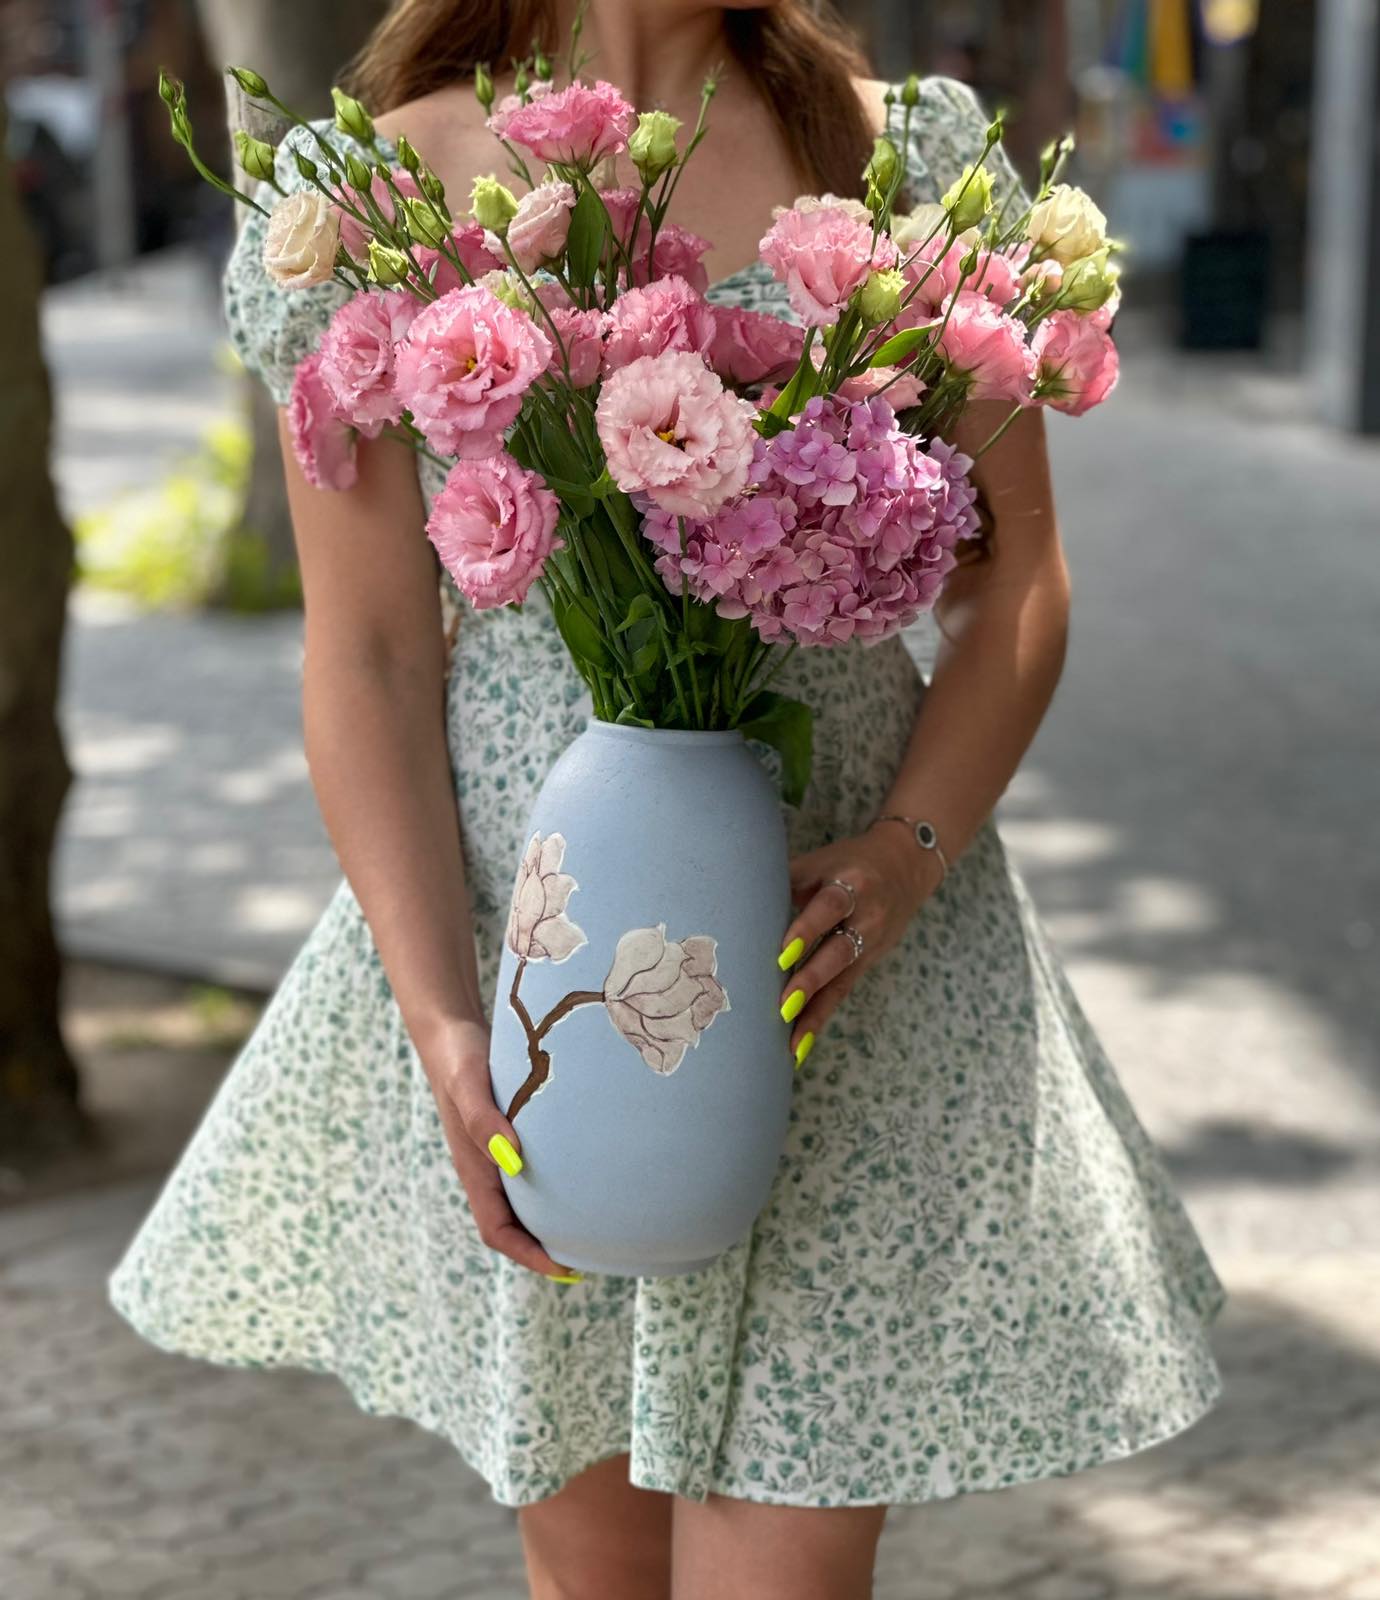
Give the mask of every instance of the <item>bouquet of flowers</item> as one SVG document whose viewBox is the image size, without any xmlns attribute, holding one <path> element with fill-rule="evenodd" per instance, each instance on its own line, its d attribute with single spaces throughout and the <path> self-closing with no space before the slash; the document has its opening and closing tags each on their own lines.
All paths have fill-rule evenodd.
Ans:
<svg viewBox="0 0 1380 1600">
<path fill-rule="evenodd" d="M 739 729 L 780 749 L 787 797 L 799 801 L 809 770 L 809 710 L 769 687 L 791 650 L 876 642 L 907 626 L 935 602 L 963 544 L 981 532 L 971 460 L 944 440 L 970 400 L 1007 402 L 1010 422 L 1032 405 L 1081 414 L 1110 394 L 1119 368 L 1109 329 L 1120 295 L 1104 218 L 1085 193 L 1058 181 L 1069 143 L 1047 150 L 1034 203 L 997 206 L 987 157 L 1003 136 L 1000 117 L 988 129 L 984 152 L 939 202 L 903 210 L 903 160 L 919 83 L 888 97 L 888 120 L 863 173 L 863 199 L 805 196 L 778 212 L 760 244 L 761 261 L 786 288 L 794 321 L 708 303 L 705 241 L 671 221 L 678 179 L 702 139 L 715 84 L 707 82 L 693 130 L 658 109 L 639 114 L 610 83 L 581 81 L 573 42 L 562 85 L 541 56 L 519 68 L 515 92 L 500 101 L 483 69 L 475 88 L 513 178 L 479 177 L 463 214 L 405 136 L 389 148 L 361 103 L 335 89 L 335 138 L 293 115 L 253 70 L 230 69 L 245 94 L 305 130 L 293 150 L 303 186 L 276 199 L 267 224 L 264 267 L 285 290 L 337 279 L 352 291 L 297 372 L 288 415 L 297 456 L 313 484 L 338 491 L 353 484 L 357 440 L 390 435 L 448 470 L 426 525 L 441 561 L 475 609 L 522 605 L 535 587 L 543 594 L 600 719 L 660 728 Z M 174 135 L 210 182 L 264 211 L 196 155 L 182 86 L 163 79 Z M 241 132 L 235 139 L 243 172 L 277 187 L 274 148 Z M 610 157 L 627 156 L 638 184 L 612 188 L 607 168 Z"/>
</svg>

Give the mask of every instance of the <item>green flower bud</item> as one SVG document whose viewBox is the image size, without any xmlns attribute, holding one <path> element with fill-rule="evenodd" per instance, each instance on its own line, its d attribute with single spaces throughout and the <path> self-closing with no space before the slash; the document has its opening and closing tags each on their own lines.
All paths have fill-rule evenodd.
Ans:
<svg viewBox="0 0 1380 1600">
<path fill-rule="evenodd" d="M 514 281 L 504 270 L 494 270 L 484 275 L 480 281 L 501 301 L 513 309 L 531 313 L 535 310 L 534 302 L 527 296 L 520 283 Z"/>
<path fill-rule="evenodd" d="M 872 155 L 865 170 L 864 176 L 870 188 L 874 186 L 884 195 L 889 191 L 899 171 L 900 159 L 896 147 L 888 138 L 878 137 L 875 141 Z"/>
<path fill-rule="evenodd" d="M 979 224 L 992 208 L 993 198 L 993 181 L 991 173 L 984 167 L 966 167 L 963 174 L 942 198 L 943 207 L 950 214 L 952 226 L 957 234 Z"/>
<path fill-rule="evenodd" d="M 366 143 L 372 141 L 374 134 L 374 124 L 364 106 L 357 100 L 345 94 L 337 86 L 332 86 L 331 95 L 335 110 L 335 124 L 340 131 Z"/>
<path fill-rule="evenodd" d="M 485 64 L 481 63 L 474 68 L 474 91 L 479 102 L 486 113 L 491 110 L 495 99 L 495 87 L 491 76 Z"/>
<path fill-rule="evenodd" d="M 231 67 L 226 70 L 244 93 L 252 98 L 262 99 L 269 98 L 270 94 L 266 81 L 259 73 L 243 68 Z"/>
<path fill-rule="evenodd" d="M 313 182 L 319 178 L 319 170 L 315 162 L 300 151 L 295 150 L 294 153 L 296 166 L 300 176 L 309 182 Z"/>
<path fill-rule="evenodd" d="M 232 134 L 239 164 L 246 175 L 260 180 L 271 181 L 274 176 L 274 150 L 272 146 L 251 136 L 244 129 L 235 129 Z"/>
<path fill-rule="evenodd" d="M 427 200 L 408 197 L 401 200 L 401 211 L 409 237 L 416 243 L 433 248 L 439 248 L 449 237 L 449 228 Z"/>
<path fill-rule="evenodd" d="M 408 274 L 409 264 L 405 255 L 401 250 L 382 244 L 376 237 L 369 240 L 367 276 L 370 280 L 382 286 L 392 286 L 404 281 Z"/>
<path fill-rule="evenodd" d="M 995 145 L 1003 140 L 1004 134 L 1004 128 L 1005 110 L 998 110 L 986 130 L 985 138 L 989 145 Z"/>
<path fill-rule="evenodd" d="M 445 195 L 444 185 L 438 176 L 429 169 L 424 168 L 417 176 L 418 184 L 424 196 L 438 206 L 444 201 Z"/>
<path fill-rule="evenodd" d="M 171 133 L 174 141 L 191 153 L 193 148 L 193 137 L 191 125 L 183 102 L 180 102 L 170 110 Z"/>
<path fill-rule="evenodd" d="M 911 73 L 906 80 L 902 90 L 901 99 L 903 106 L 914 109 L 919 104 L 920 96 L 920 80 L 917 74 Z"/>
<path fill-rule="evenodd" d="M 1113 297 L 1119 285 L 1120 269 L 1110 262 L 1110 248 L 1105 247 L 1093 254 L 1073 263 L 1065 270 L 1059 295 L 1060 304 L 1078 312 L 1090 313 L 1101 308 Z"/>
<path fill-rule="evenodd" d="M 628 142 L 629 156 L 646 184 L 650 184 L 676 164 L 678 157 L 676 135 L 682 124 L 679 119 L 663 111 L 657 110 L 641 114 Z"/>
<path fill-rule="evenodd" d="M 897 269 L 873 270 L 858 292 L 858 310 L 869 325 L 876 325 L 892 321 L 899 313 L 906 285 L 903 273 Z"/>
<path fill-rule="evenodd" d="M 516 66 L 514 81 L 514 92 L 521 98 L 525 97 L 530 86 L 530 78 L 525 63 L 520 63 Z"/>
<path fill-rule="evenodd" d="M 371 188 L 372 180 L 372 173 L 369 165 L 351 152 L 347 152 L 344 161 L 347 178 L 350 184 L 356 191 L 365 192 Z"/>
<path fill-rule="evenodd" d="M 165 72 L 160 70 L 158 82 L 159 95 L 163 102 L 170 108 L 174 107 L 185 99 L 185 90 L 179 81 L 171 77 Z"/>
<path fill-rule="evenodd" d="M 503 233 L 517 211 L 517 200 L 508 188 L 493 176 L 482 176 L 473 180 L 471 214 L 480 225 L 497 233 Z"/>
<path fill-rule="evenodd" d="M 544 82 L 550 82 L 554 75 L 554 69 L 550 60 L 539 50 L 534 57 L 533 68 L 536 78 Z"/>
<path fill-rule="evenodd" d="M 400 165 L 415 176 L 421 165 L 420 157 L 405 135 L 400 134 L 396 143 Z"/>
</svg>

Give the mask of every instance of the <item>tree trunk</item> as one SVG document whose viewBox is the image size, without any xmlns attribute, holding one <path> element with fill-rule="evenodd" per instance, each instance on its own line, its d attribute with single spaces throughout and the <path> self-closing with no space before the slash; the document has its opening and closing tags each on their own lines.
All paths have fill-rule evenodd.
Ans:
<svg viewBox="0 0 1380 1600">
<path fill-rule="evenodd" d="M 72 1146 L 83 1130 L 76 1069 L 65 1047 L 59 1021 L 60 962 L 50 909 L 50 863 L 59 814 L 70 779 L 56 715 L 66 597 L 72 570 L 72 538 L 61 517 L 48 468 L 51 405 L 39 334 L 40 265 L 8 163 L 0 153 L 0 258 L 6 262 L 8 311 L 0 320 L 0 447 L 0 567 L 6 576 L 0 586 L 0 1157 L 25 1164 Z M 0 102 L 0 152 L 4 147 L 4 108 Z"/>
<path fill-rule="evenodd" d="M 330 88 L 348 59 L 362 44 L 387 7 L 386 0 L 298 0 L 290 6 L 279 0 L 198 0 L 198 9 L 210 57 L 219 66 L 247 66 L 263 74 L 278 98 L 306 118 L 330 114 Z M 261 559 L 255 562 L 265 601 L 292 588 L 296 559 L 278 447 L 276 406 L 257 378 L 245 376 L 252 443 L 251 475 L 238 538 L 257 546 Z M 288 127 L 249 107 L 233 79 L 226 77 L 228 127 L 245 127 L 255 136 L 276 143 Z M 242 597 L 226 586 L 219 598 L 223 604 Z"/>
</svg>

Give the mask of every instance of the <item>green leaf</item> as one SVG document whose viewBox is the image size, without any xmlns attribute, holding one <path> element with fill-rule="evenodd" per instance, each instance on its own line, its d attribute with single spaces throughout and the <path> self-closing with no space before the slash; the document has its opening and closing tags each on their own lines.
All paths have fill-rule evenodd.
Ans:
<svg viewBox="0 0 1380 1600">
<path fill-rule="evenodd" d="M 553 611 L 558 629 L 567 647 L 578 662 L 600 670 L 609 670 L 614 664 L 604 640 L 597 611 L 593 604 L 582 595 L 572 600 L 560 598 L 553 601 Z"/>
<path fill-rule="evenodd" d="M 778 751 L 782 762 L 782 790 L 785 801 L 794 807 L 802 804 L 812 768 L 812 710 L 804 703 L 771 691 L 762 691 L 750 702 L 738 724 L 744 736 L 761 741 Z"/>
<path fill-rule="evenodd" d="M 657 725 L 652 721 L 638 714 L 632 706 L 624 706 L 615 719 L 617 724 L 626 725 L 633 725 L 648 728 L 653 728 Z"/>
<path fill-rule="evenodd" d="M 655 618 L 657 608 L 650 595 L 642 591 L 632 599 L 622 620 L 619 624 L 616 631 L 620 633 L 627 632 L 641 621 Z"/>
<path fill-rule="evenodd" d="M 608 229 L 607 218 L 603 203 L 591 185 L 587 182 L 582 184 L 580 193 L 572 212 L 566 247 L 568 276 L 573 284 L 584 287 L 592 284 L 604 252 Z"/>
<path fill-rule="evenodd" d="M 915 354 L 926 342 L 935 325 L 929 324 L 903 330 L 888 340 L 875 352 L 869 363 L 873 367 L 899 365 Z"/>
</svg>

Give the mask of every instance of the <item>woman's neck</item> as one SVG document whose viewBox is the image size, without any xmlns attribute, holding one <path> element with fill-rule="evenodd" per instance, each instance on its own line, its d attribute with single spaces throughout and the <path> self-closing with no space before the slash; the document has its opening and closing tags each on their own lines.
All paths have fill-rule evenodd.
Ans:
<svg viewBox="0 0 1380 1600">
<path fill-rule="evenodd" d="M 588 0 L 580 52 L 590 57 L 586 73 L 612 82 L 639 108 L 663 107 L 680 111 L 697 101 L 705 76 L 727 57 L 723 8 L 692 0 Z M 563 49 L 575 11 L 575 0 L 557 0 L 558 46 Z"/>
</svg>

